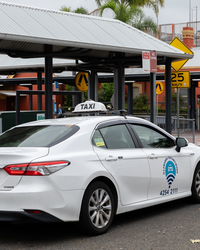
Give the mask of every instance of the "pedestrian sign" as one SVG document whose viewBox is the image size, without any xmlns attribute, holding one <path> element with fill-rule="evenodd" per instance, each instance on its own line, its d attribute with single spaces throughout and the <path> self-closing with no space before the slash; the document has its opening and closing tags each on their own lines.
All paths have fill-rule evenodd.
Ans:
<svg viewBox="0 0 200 250">
<path fill-rule="evenodd" d="M 156 84 L 156 94 L 158 95 L 162 93 L 164 89 L 163 84 L 162 82 L 157 81 Z"/>
<path fill-rule="evenodd" d="M 88 90 L 88 73 L 83 72 L 79 72 L 76 76 L 75 81 L 76 86 L 80 92 L 81 91 L 84 92 Z"/>
<path fill-rule="evenodd" d="M 172 46 L 188 54 L 189 54 L 193 55 L 194 53 L 180 40 L 176 37 L 175 37 L 170 44 Z M 189 59 L 187 59 L 183 60 L 174 62 L 171 63 L 172 68 L 176 71 L 179 71 Z"/>
</svg>

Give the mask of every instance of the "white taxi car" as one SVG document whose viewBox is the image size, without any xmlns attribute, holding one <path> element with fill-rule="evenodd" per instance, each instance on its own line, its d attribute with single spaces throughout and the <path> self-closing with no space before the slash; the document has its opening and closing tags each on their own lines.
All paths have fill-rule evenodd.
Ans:
<svg viewBox="0 0 200 250">
<path fill-rule="evenodd" d="M 23 220 L 27 218 L 42 221 L 79 221 L 85 232 L 95 235 L 105 233 L 112 223 L 114 215 L 178 199 L 192 195 L 196 202 L 200 202 L 200 148 L 193 144 L 189 144 L 185 138 L 175 138 L 157 126 L 145 120 L 129 116 L 115 115 L 86 115 L 68 118 L 58 119 L 42 120 L 19 125 L 0 135 L 0 221 L 8 221 Z M 76 106 L 75 112 L 98 111 L 106 111 L 105 106 L 99 102 L 87 101 Z"/>
</svg>

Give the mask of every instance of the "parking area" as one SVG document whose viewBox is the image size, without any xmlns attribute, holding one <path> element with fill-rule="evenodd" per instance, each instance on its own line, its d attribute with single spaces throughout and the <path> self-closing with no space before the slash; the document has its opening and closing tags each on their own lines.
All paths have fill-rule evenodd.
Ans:
<svg viewBox="0 0 200 250">
<path fill-rule="evenodd" d="M 184 132 L 180 133 L 180 137 L 185 137 L 189 142 L 193 143 L 193 132 L 191 131 L 182 131 Z M 198 146 L 200 146 L 200 131 L 198 130 L 196 130 L 195 133 L 195 144 Z M 172 132 L 173 136 L 177 137 L 177 133 L 173 133 Z"/>
</svg>

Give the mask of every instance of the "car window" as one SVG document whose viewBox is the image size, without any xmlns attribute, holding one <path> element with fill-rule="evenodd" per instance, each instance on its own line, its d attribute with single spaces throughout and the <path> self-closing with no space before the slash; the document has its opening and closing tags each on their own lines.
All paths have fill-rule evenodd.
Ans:
<svg viewBox="0 0 200 250">
<path fill-rule="evenodd" d="M 95 130 L 92 140 L 93 145 L 97 146 L 98 147 L 106 148 L 106 146 L 104 140 L 99 131 L 100 130 Z"/>
<path fill-rule="evenodd" d="M 110 126 L 99 129 L 102 136 L 108 149 L 116 149 L 131 148 L 135 148 L 135 146 L 130 134 L 125 124 L 122 124 L 118 125 Z"/>
<path fill-rule="evenodd" d="M 0 136 L 0 147 L 49 147 L 55 145 L 68 138 L 78 131 L 79 127 L 76 125 L 59 125 L 51 126 L 47 125 L 49 126 L 33 126 L 17 127 L 13 129 L 7 131 L 1 135 Z"/>
<path fill-rule="evenodd" d="M 138 125 L 133 125 L 132 123 L 132 126 L 137 134 L 144 148 L 169 148 L 174 146 L 175 145 L 173 140 L 170 138 L 164 135 L 158 131 L 146 126 Z"/>
</svg>

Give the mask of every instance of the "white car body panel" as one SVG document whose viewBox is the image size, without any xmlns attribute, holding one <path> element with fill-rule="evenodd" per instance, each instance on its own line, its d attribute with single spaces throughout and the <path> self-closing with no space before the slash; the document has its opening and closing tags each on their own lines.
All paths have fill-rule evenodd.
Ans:
<svg viewBox="0 0 200 250">
<path fill-rule="evenodd" d="M 150 173 L 149 164 L 146 156 L 142 150 L 137 148 L 138 149 L 122 149 L 118 150 L 118 149 L 111 150 L 98 148 L 99 147 L 94 147 L 94 151 L 96 152 L 105 168 L 108 170 L 116 181 L 117 184 L 120 191 L 120 198 L 122 205 L 126 205 L 147 200 L 148 190 L 150 182 Z"/>
<path fill-rule="evenodd" d="M 166 190 L 169 190 L 169 194 L 173 195 L 179 193 L 185 192 L 191 189 L 190 176 L 191 176 L 190 159 L 190 155 L 186 148 L 182 148 L 179 154 L 175 149 L 175 147 L 171 148 L 168 148 L 166 151 L 161 148 L 144 148 L 142 149 L 145 153 L 148 159 L 150 167 L 151 176 L 151 180 L 149 189 L 148 194 L 148 199 L 160 198 L 160 191 L 164 191 L 163 195 L 167 195 Z M 175 178 L 170 186 L 168 185 L 167 176 L 165 175 L 166 165 L 168 161 L 175 165 L 175 174 L 176 174 Z M 174 169 L 171 170 L 169 165 L 168 167 L 170 172 Z"/>
<path fill-rule="evenodd" d="M 49 148 L 0 148 L 0 155 L 1 159 L 0 166 L 0 211 L 22 211 L 26 210 L 37 209 L 48 213 L 63 221 L 78 221 L 80 214 L 82 202 L 85 191 L 91 182 L 98 178 L 109 180 L 116 189 L 117 197 L 117 209 L 116 213 L 122 213 L 186 197 L 191 195 L 191 187 L 195 168 L 200 161 L 200 148 L 190 143 L 187 147 L 181 149 L 179 154 L 175 149 L 175 147 L 165 150 L 161 148 L 143 148 L 112 150 L 99 148 L 93 145 L 91 140 L 94 130 L 98 124 L 109 121 L 125 121 L 124 117 L 120 116 L 90 116 L 86 117 L 81 117 L 57 119 L 38 121 L 19 125 L 19 127 L 27 126 L 46 125 L 57 125 L 70 126 L 76 123 L 80 128 L 74 135 L 63 141 Z M 61 160 L 70 162 L 70 165 L 48 176 L 10 176 L 2 169 L 7 165 L 21 163 L 54 161 Z M 160 195 L 160 192 L 168 189 L 168 183 L 164 172 L 168 157 L 173 158 L 178 171 L 169 189 L 178 189 L 178 191 L 171 194 Z M 138 118 L 127 118 L 133 121 L 142 122 L 153 125 L 148 122 Z M 167 171 L 172 171 L 171 165 Z M 148 158 L 154 154 L 155 158 Z M 164 133 L 167 135 L 174 139 L 171 135 Z"/>
</svg>

